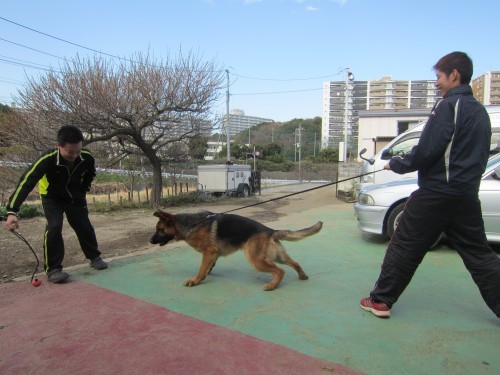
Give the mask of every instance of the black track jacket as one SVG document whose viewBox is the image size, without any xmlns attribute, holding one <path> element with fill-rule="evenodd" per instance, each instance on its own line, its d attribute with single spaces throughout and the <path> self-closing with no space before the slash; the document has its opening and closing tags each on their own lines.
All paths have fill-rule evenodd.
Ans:
<svg viewBox="0 0 500 375">
<path fill-rule="evenodd" d="M 390 168 L 395 172 L 401 174 L 418 170 L 418 183 L 420 188 L 454 198 L 477 197 L 481 178 L 486 166 L 489 154 L 491 135 L 491 127 L 489 115 L 483 106 L 473 97 L 471 87 L 467 85 L 460 85 L 449 90 L 442 99 L 436 103 L 425 126 L 418 144 L 409 154 L 403 157 L 395 157 L 390 160 Z"/>
<path fill-rule="evenodd" d="M 71 173 L 67 166 L 63 164 L 58 149 L 45 151 L 24 173 L 21 177 L 15 190 L 10 197 L 7 206 L 7 214 L 11 213 L 15 215 L 28 195 L 39 182 L 40 196 L 56 199 L 69 203 L 82 206 L 86 204 L 86 193 L 90 188 L 92 182 L 96 174 L 95 167 L 95 161 L 90 151 L 83 149 L 79 158 L 75 159 L 75 165 Z"/>
</svg>

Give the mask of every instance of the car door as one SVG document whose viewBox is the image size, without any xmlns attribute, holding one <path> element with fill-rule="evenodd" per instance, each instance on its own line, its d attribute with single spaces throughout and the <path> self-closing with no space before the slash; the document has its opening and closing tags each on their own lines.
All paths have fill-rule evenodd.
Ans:
<svg viewBox="0 0 500 375">
<path fill-rule="evenodd" d="M 484 176 L 481 182 L 479 197 L 481 201 L 482 211 L 485 230 L 489 242 L 500 243 L 500 162 L 493 171 L 492 170 Z"/>
</svg>

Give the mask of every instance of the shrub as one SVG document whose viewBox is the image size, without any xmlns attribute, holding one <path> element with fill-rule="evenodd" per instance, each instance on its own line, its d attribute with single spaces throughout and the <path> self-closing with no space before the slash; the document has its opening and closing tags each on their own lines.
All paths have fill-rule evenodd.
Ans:
<svg viewBox="0 0 500 375">
<path fill-rule="evenodd" d="M 40 205 L 22 204 L 19 211 L 16 215 L 20 218 L 30 218 L 42 216 L 44 215 L 42 206 Z M 0 220 L 6 220 L 7 211 L 6 207 L 2 206 L 1 208 L 0 206 L 0 213 L 1 215 Z"/>
<path fill-rule="evenodd" d="M 109 202 L 97 202 L 88 205 L 90 211 L 100 213 L 107 213 L 117 211 L 122 209 L 126 209 L 145 208 L 149 207 L 148 203 L 144 202 L 138 202 L 123 200 L 119 203 Z"/>
<path fill-rule="evenodd" d="M 196 192 L 191 192 L 189 193 L 181 194 L 176 196 L 172 196 L 164 197 L 161 201 L 162 206 L 169 206 L 171 207 L 176 206 L 180 206 L 188 204 L 194 204 L 207 201 Z"/>
</svg>

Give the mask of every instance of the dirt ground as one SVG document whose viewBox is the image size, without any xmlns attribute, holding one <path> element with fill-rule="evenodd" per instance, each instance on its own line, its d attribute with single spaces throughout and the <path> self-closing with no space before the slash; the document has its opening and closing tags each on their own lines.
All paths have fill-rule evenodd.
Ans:
<svg viewBox="0 0 500 375">
<path fill-rule="evenodd" d="M 163 251 L 164 248 L 154 247 L 148 242 L 154 231 L 157 219 L 153 215 L 154 209 L 131 209 L 105 214 L 91 213 L 90 217 L 95 229 L 100 249 L 104 259 L 110 259 L 148 251 Z M 234 213 L 252 218 L 274 228 L 273 222 L 279 219 L 282 226 L 284 218 L 292 218 L 303 210 L 330 204 L 347 204 L 336 199 L 335 186 L 326 186 L 318 189 L 236 211 Z M 1 221 L 0 236 L 0 283 L 10 282 L 18 278 L 30 277 L 35 270 L 36 262 L 35 257 L 26 244 L 4 228 Z M 270 200 L 320 186 L 307 183 L 278 187 L 263 190 L 262 194 L 246 198 L 221 199 L 217 202 L 188 207 L 164 208 L 165 211 L 175 213 L 208 210 L 218 213 Z M 30 244 L 36 253 L 40 261 L 39 272 L 43 272 L 43 261 L 42 238 L 45 226 L 45 217 L 20 220 L 20 232 Z M 63 231 L 66 251 L 63 266 L 67 269 L 73 266 L 88 265 L 76 237 L 69 224 L 65 220 Z"/>
</svg>

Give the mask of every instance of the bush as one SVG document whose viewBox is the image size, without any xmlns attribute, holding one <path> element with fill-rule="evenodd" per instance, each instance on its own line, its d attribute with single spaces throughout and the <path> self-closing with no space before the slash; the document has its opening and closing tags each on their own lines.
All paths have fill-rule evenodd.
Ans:
<svg viewBox="0 0 500 375">
<path fill-rule="evenodd" d="M 197 193 L 195 192 L 188 193 L 182 194 L 176 196 L 172 196 L 164 197 L 161 201 L 162 206 L 169 206 L 171 207 L 176 206 L 180 206 L 188 204 L 194 204 L 207 201 Z"/>
<path fill-rule="evenodd" d="M 270 161 L 264 160 L 257 160 L 257 168 L 258 170 L 269 171 L 279 171 L 286 172 L 293 171 L 295 166 L 293 162 L 286 160 L 282 163 L 274 163 Z"/>
<path fill-rule="evenodd" d="M 17 214 L 18 218 L 30 218 L 42 216 L 44 215 L 42 205 L 38 205 L 22 204 L 19 211 Z M 1 208 L 0 206 L 0 212 L 1 216 L 0 220 L 6 220 L 7 211 L 6 207 L 2 206 Z"/>
<path fill-rule="evenodd" d="M 107 202 L 97 202 L 88 205 L 90 211 L 100 213 L 107 213 L 117 211 L 122 209 L 149 208 L 149 204 L 145 202 L 138 202 L 123 200 L 119 203 Z"/>
<path fill-rule="evenodd" d="M 45 215 L 44 214 L 43 209 L 41 205 L 36 205 L 23 204 L 20 208 L 18 215 L 20 218 L 31 218 L 41 216 Z"/>
</svg>

